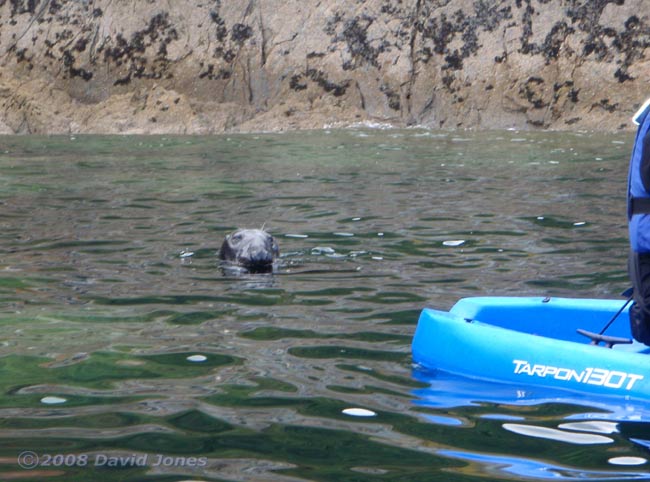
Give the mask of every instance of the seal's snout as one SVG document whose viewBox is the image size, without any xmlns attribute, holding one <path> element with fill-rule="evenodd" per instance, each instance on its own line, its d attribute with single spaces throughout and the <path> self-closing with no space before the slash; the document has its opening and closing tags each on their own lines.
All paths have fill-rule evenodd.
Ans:
<svg viewBox="0 0 650 482">
<path fill-rule="evenodd" d="M 250 272 L 267 272 L 272 271 L 273 265 L 279 254 L 279 249 L 275 240 L 270 234 L 265 231 L 257 229 L 241 229 L 227 236 L 222 244 L 219 255 L 220 259 L 231 263 L 240 265 Z"/>
<path fill-rule="evenodd" d="M 260 265 L 273 263 L 274 259 L 273 252 L 269 250 L 264 247 L 264 249 L 259 249 L 252 252 L 249 258 L 250 264 L 255 264 Z"/>
</svg>

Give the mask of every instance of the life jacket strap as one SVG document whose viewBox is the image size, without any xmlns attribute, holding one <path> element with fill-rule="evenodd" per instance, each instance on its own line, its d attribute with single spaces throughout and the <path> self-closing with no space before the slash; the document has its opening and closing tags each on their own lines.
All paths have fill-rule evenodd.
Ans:
<svg viewBox="0 0 650 482">
<path fill-rule="evenodd" d="M 641 214 L 650 214 L 650 198 L 630 197 L 629 201 L 630 205 L 630 215 Z"/>
</svg>

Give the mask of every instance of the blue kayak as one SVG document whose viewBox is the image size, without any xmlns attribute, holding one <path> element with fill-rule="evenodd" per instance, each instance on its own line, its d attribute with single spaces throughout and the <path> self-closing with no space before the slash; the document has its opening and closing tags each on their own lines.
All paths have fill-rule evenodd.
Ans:
<svg viewBox="0 0 650 482">
<path fill-rule="evenodd" d="M 412 344 L 413 359 L 420 367 L 480 379 L 524 385 L 532 385 L 556 388 L 592 394 L 650 400 L 650 347 L 632 341 L 629 324 L 629 309 L 625 308 L 616 318 L 603 337 L 598 334 L 624 305 L 624 301 L 610 300 L 528 297 L 474 297 L 461 299 L 447 312 L 425 308 L 420 316 Z"/>
</svg>

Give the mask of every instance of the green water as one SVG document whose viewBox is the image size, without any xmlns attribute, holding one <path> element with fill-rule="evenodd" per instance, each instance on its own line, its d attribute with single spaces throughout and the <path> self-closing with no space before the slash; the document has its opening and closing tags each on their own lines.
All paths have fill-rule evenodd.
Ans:
<svg viewBox="0 0 650 482">
<path fill-rule="evenodd" d="M 0 479 L 5 480 L 239 480 L 407 481 L 556 480 L 650 480 L 648 414 L 644 407 L 576 399 L 524 404 L 493 397 L 497 387 L 468 387 L 462 379 L 420 380 L 413 374 L 409 346 L 419 311 L 425 306 L 447 309 L 462 295 L 529 295 L 616 297 L 627 287 L 625 187 L 632 135 L 359 130 L 209 137 L 0 137 Z M 263 227 L 276 236 L 282 253 L 276 274 L 237 276 L 220 271 L 216 254 L 225 234 L 238 227 Z M 510 422 L 556 429 L 571 420 L 615 423 L 609 442 L 588 444 L 525 435 L 508 429 Z M 371 418 L 346 414 L 348 407 L 371 410 Z M 636 457 L 638 466 L 615 465 L 616 457 Z"/>
</svg>

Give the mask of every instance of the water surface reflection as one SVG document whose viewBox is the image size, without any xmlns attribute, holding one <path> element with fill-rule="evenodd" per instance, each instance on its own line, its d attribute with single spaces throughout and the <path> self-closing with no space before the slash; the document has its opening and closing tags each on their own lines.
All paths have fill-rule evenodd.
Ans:
<svg viewBox="0 0 650 482">
<path fill-rule="evenodd" d="M 492 398 L 502 387 L 483 388 L 465 400 L 466 380 L 420 380 L 411 373 L 410 341 L 421 307 L 448 309 L 459 297 L 490 294 L 615 297 L 626 287 L 625 175 L 631 139 L 623 135 L 495 132 L 443 133 L 420 130 L 350 130 L 213 137 L 0 137 L 0 314 L 0 401 L 1 477 L 64 478 L 68 480 L 180 480 L 450 480 L 542 479 L 547 478 L 605 480 L 647 478 L 648 434 L 646 408 L 601 406 L 596 400 L 548 400 L 531 403 L 508 403 Z M 277 274 L 235 277 L 218 269 L 217 250 L 225 234 L 236 227 L 263 227 L 278 238 L 282 254 Z M 587 446 L 533 434 L 557 433 L 605 437 L 612 442 Z M 564 425 L 585 421 L 616 424 L 616 431 L 604 434 Z M 28 450 L 40 458 L 30 473 L 18 466 L 18 455 Z M 65 456 L 45 465 L 47 455 Z"/>
</svg>

